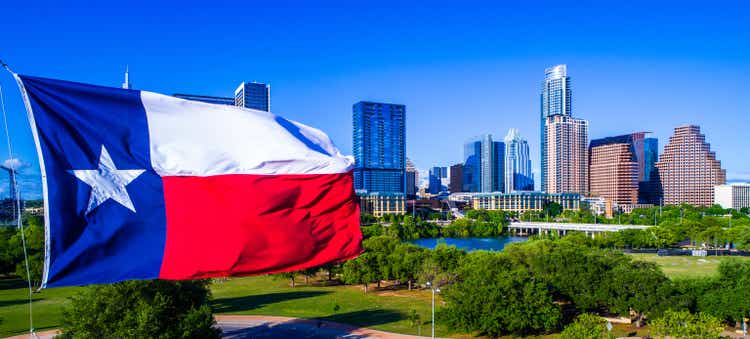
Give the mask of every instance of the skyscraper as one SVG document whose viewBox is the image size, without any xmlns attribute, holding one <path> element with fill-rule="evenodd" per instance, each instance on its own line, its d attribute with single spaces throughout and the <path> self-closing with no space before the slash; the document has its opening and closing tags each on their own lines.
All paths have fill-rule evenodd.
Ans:
<svg viewBox="0 0 750 339">
<path fill-rule="evenodd" d="M 567 75 L 567 68 L 565 64 L 561 64 L 545 69 L 545 78 L 542 84 L 542 88 L 540 98 L 540 108 L 541 112 L 540 117 L 540 134 L 541 140 L 540 144 L 541 156 L 541 190 L 547 192 L 547 180 L 546 178 L 548 162 L 547 149 L 546 124 L 547 118 L 555 115 L 568 116 L 572 116 L 572 93 L 570 83 L 570 79 Z"/>
<path fill-rule="evenodd" d="M 448 171 L 446 167 L 440 167 L 436 166 L 431 168 L 429 172 L 429 176 L 428 191 L 431 194 L 437 194 L 443 191 L 444 184 L 447 180 L 448 175 Z"/>
<path fill-rule="evenodd" d="M 610 203 L 621 205 L 633 205 L 638 203 L 639 161 L 643 163 L 642 141 L 642 134 L 626 135 L 593 140 L 590 145 L 589 154 L 589 189 L 592 194 L 600 196 Z M 640 159 L 638 155 L 637 144 L 641 146 Z M 633 138 L 639 135 L 640 139 Z"/>
<path fill-rule="evenodd" d="M 405 193 L 405 113 L 406 109 L 404 105 L 361 101 L 353 105 L 353 151 L 355 159 L 354 177 L 355 189 L 370 192 L 396 192 Z"/>
<path fill-rule="evenodd" d="M 637 132 L 629 134 L 603 138 L 591 141 L 589 151 L 589 189 L 591 193 L 599 195 L 611 202 L 621 205 L 641 203 L 649 203 L 656 204 L 653 197 L 653 187 L 648 183 L 653 173 L 658 150 L 658 142 L 656 138 L 645 138 L 651 132 Z"/>
<path fill-rule="evenodd" d="M 463 192 L 463 168 L 464 168 L 463 164 L 459 163 L 460 164 L 455 164 L 450 167 L 450 179 L 449 188 L 451 192 Z"/>
<path fill-rule="evenodd" d="M 658 175 L 656 167 L 656 163 L 658 160 L 658 139 L 650 137 L 644 139 L 644 168 L 643 179 L 639 182 L 638 195 L 639 203 L 644 204 L 650 204 L 657 205 L 661 203 L 660 198 L 661 189 L 658 180 Z"/>
<path fill-rule="evenodd" d="M 492 192 L 504 190 L 504 158 L 505 146 L 503 142 L 494 142 L 491 135 L 488 134 L 483 136 L 470 139 L 464 146 L 464 150 L 463 187 L 465 192 Z"/>
<path fill-rule="evenodd" d="M 235 106 L 248 108 L 270 112 L 270 85 L 254 82 L 246 83 L 248 82 L 242 82 L 235 91 L 235 96 L 234 98 Z"/>
<path fill-rule="evenodd" d="M 547 158 L 546 173 L 544 173 L 544 186 L 547 193 L 582 193 L 587 192 L 588 178 L 588 121 L 565 115 L 552 115 L 547 118 L 545 136 L 545 157 Z"/>
<path fill-rule="evenodd" d="M 505 188 L 505 143 L 501 141 L 493 141 L 491 145 L 492 145 L 493 155 L 491 172 L 492 170 L 492 179 L 491 192 L 504 192 Z"/>
<path fill-rule="evenodd" d="M 658 160 L 658 138 L 649 137 L 644 139 L 644 169 L 642 181 L 646 182 L 650 180 L 652 175 L 655 169 L 655 166 Z"/>
<path fill-rule="evenodd" d="M 481 168 L 480 161 L 482 154 L 482 142 L 480 138 L 476 138 L 468 140 L 464 145 L 463 183 L 463 192 L 481 192 Z"/>
<path fill-rule="evenodd" d="M 533 191 L 534 187 L 528 143 L 515 128 L 511 128 L 504 139 L 505 145 L 504 170 L 505 178 L 504 182 L 505 186 L 504 192 L 509 193 L 516 191 Z"/>
<path fill-rule="evenodd" d="M 132 86 L 129 80 L 129 68 L 130 67 L 126 66 L 126 70 L 124 76 L 124 81 L 121 86 L 124 89 L 132 89 Z"/>
<path fill-rule="evenodd" d="M 411 199 L 415 197 L 417 192 L 417 186 L 418 174 L 416 168 L 409 158 L 406 158 L 405 173 L 405 191 L 407 198 Z"/>
<path fill-rule="evenodd" d="M 675 205 L 683 203 L 700 206 L 706 206 L 714 204 L 714 186 L 726 184 L 726 172 L 721 167 L 720 161 L 716 159 L 715 153 L 710 150 L 710 144 L 705 141 L 705 136 L 700 133 L 700 128 L 694 125 L 678 126 L 666 145 L 660 160 L 656 164 L 663 195 L 663 204 L 668 205 Z"/>
</svg>

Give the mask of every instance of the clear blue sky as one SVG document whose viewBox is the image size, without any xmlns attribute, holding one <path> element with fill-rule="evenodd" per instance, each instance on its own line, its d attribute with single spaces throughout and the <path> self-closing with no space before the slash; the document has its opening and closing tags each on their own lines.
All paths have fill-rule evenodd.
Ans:
<svg viewBox="0 0 750 339">
<path fill-rule="evenodd" d="M 364 5 L 360 2 L 210 1 L 199 5 L 186 2 L 96 2 L 60 4 L 11 0 L 0 5 L 0 56 L 20 73 L 119 87 L 127 63 L 135 88 L 171 94 L 178 92 L 230 97 L 239 81 L 270 82 L 273 112 L 325 130 L 345 153 L 351 153 L 351 105 L 359 99 L 401 103 L 407 105 L 407 153 L 421 170 L 433 165 L 449 165 L 462 159 L 462 143 L 471 136 L 490 132 L 499 139 L 513 126 L 531 141 L 533 168 L 539 169 L 539 92 L 545 66 L 566 62 L 573 87 L 573 115 L 589 120 L 591 139 L 642 130 L 654 131 L 662 148 L 675 125 L 699 124 L 731 179 L 750 180 L 746 118 L 750 101 L 750 5 L 745 2 L 615 2 L 515 2 L 511 4 L 427 1 L 405 7 L 397 2 Z M 10 127 L 18 157 L 27 164 L 23 190 L 28 195 L 39 192 L 37 158 L 18 92 L 9 74 L 0 75 L 11 119 Z M 1 180 L 0 189 L 8 190 Z"/>
</svg>

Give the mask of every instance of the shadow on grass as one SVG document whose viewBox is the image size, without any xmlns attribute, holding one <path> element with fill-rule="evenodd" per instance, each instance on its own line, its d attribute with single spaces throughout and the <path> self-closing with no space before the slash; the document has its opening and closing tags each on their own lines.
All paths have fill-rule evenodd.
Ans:
<svg viewBox="0 0 750 339">
<path fill-rule="evenodd" d="M 398 311 L 378 309 L 376 310 L 363 310 L 336 314 L 323 317 L 316 317 L 318 320 L 335 322 L 365 327 L 386 324 L 402 320 L 406 318 L 404 314 Z"/>
<path fill-rule="evenodd" d="M 16 299 L 14 300 L 4 300 L 0 301 L 0 308 L 10 306 L 22 304 L 26 304 L 30 303 L 28 299 Z M 41 300 L 43 299 L 35 299 L 32 301 L 36 302 Z"/>
<path fill-rule="evenodd" d="M 0 290 L 15 289 L 23 288 L 27 288 L 27 284 L 24 280 L 16 278 L 3 278 L 1 279 L 0 280 Z"/>
<path fill-rule="evenodd" d="M 227 325 L 221 326 L 223 330 L 223 338 L 239 339 L 244 338 L 341 338 L 353 339 L 365 337 L 352 333 L 359 328 L 383 324 L 401 320 L 405 317 L 399 312 L 388 310 L 362 310 L 313 319 L 298 319 L 281 322 L 263 322 L 251 323 L 244 327 L 236 325 Z"/>
<path fill-rule="evenodd" d="M 215 299 L 212 303 L 212 307 L 215 313 L 225 313 L 251 310 L 270 304 L 286 301 L 298 299 L 314 297 L 332 293 L 327 291 L 297 291 L 293 292 L 284 292 L 256 295 L 228 298 Z"/>
</svg>

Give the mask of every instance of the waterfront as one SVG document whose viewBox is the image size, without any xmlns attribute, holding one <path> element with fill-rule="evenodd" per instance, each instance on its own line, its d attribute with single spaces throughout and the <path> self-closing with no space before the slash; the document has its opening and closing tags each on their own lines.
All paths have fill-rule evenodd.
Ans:
<svg viewBox="0 0 750 339">
<path fill-rule="evenodd" d="M 505 246 L 512 243 L 528 241 L 526 237 L 507 237 L 475 238 L 477 237 L 467 238 L 427 238 L 414 240 L 410 242 L 426 248 L 434 249 L 439 243 L 444 243 L 468 251 L 483 250 L 498 251 L 502 251 Z"/>
</svg>

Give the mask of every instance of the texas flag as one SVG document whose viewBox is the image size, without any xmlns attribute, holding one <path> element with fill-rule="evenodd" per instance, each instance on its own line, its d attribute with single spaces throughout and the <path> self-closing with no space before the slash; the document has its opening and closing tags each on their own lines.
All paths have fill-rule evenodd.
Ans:
<svg viewBox="0 0 750 339">
<path fill-rule="evenodd" d="M 317 129 L 262 111 L 190 101 L 150 92 L 106 87 L 20 75 L 17 79 L 24 98 L 37 148 L 42 172 L 46 230 L 43 287 L 108 283 L 133 279 L 188 279 L 273 273 L 303 269 L 352 258 L 362 252 L 358 207 L 352 181 L 353 160 L 341 154 L 326 134 Z"/>
</svg>

